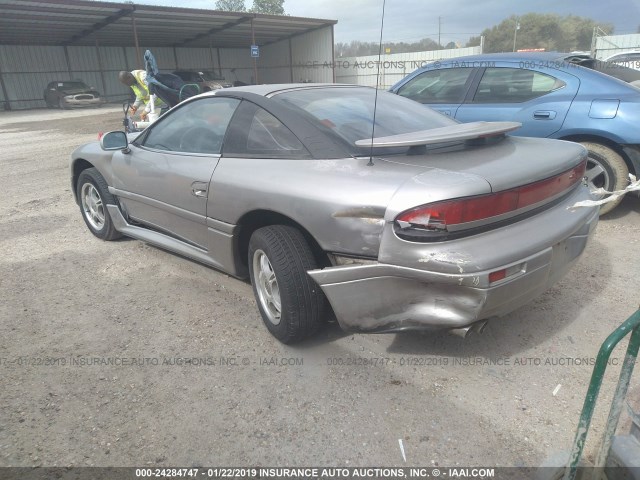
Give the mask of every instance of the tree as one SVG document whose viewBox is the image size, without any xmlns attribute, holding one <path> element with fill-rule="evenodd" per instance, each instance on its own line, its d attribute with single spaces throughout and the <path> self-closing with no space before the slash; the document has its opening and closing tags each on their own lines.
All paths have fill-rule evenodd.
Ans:
<svg viewBox="0 0 640 480">
<path fill-rule="evenodd" d="M 499 24 L 484 30 L 481 35 L 485 36 L 485 46 L 484 51 L 488 53 L 512 51 L 514 44 L 514 35 L 518 22 L 520 27 L 517 31 L 516 49 L 524 49 L 543 48 L 548 51 L 557 51 L 566 52 L 590 49 L 594 27 L 598 26 L 609 33 L 613 33 L 613 26 L 609 24 L 597 24 L 593 19 L 571 15 L 565 17 L 555 14 L 547 14 L 530 13 L 517 17 L 512 15 Z M 467 42 L 467 46 L 475 46 L 479 44 L 479 37 L 473 37 Z"/>
<path fill-rule="evenodd" d="M 217 0 L 215 6 L 217 10 L 236 12 L 243 12 L 247 10 L 244 4 L 244 0 Z"/>
<path fill-rule="evenodd" d="M 283 6 L 284 0 L 254 0 L 253 5 L 250 10 L 250 12 L 262 14 L 285 15 L 284 7 Z"/>
<path fill-rule="evenodd" d="M 376 42 L 364 42 L 355 40 L 348 43 L 344 43 L 340 42 L 336 43 L 335 48 L 336 56 L 341 57 L 348 57 L 374 55 L 378 55 L 380 45 Z M 433 40 L 428 38 L 424 38 L 414 43 L 398 42 L 384 42 L 382 51 L 384 54 L 385 48 L 389 48 L 393 54 L 397 53 L 416 52 L 438 50 L 442 48 Z"/>
</svg>

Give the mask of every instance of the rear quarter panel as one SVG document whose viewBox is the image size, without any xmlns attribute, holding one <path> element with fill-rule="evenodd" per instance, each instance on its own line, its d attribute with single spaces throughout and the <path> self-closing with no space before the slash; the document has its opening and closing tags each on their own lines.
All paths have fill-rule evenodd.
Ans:
<svg viewBox="0 0 640 480">
<path fill-rule="evenodd" d="M 434 169 L 424 165 L 393 164 L 374 158 L 374 166 L 368 166 L 369 158 L 349 158 L 334 160 L 278 160 L 233 158 L 222 158 L 213 176 L 206 216 L 231 224 L 237 224 L 245 213 L 257 210 L 273 211 L 289 217 L 308 231 L 325 251 L 377 257 L 387 209 L 398 190 L 404 185 L 415 184 L 415 188 L 408 188 L 401 201 L 397 200 L 393 203 L 411 208 L 430 199 L 441 199 L 457 194 L 485 193 L 490 187 L 482 178 Z M 431 186 L 422 184 L 415 178 L 419 173 L 437 172 Z"/>
</svg>

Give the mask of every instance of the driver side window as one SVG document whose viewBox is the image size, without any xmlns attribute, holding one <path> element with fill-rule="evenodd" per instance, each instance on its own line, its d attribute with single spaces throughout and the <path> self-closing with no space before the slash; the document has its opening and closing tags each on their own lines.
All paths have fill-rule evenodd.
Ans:
<svg viewBox="0 0 640 480">
<path fill-rule="evenodd" d="M 181 152 L 201 154 L 219 154 L 221 150 L 223 139 L 232 116 L 240 101 L 234 98 L 220 97 L 208 97 L 187 103 L 169 112 L 159 119 L 142 141 L 141 146 L 151 149 L 172 152 Z"/>
<path fill-rule="evenodd" d="M 461 103 L 467 90 L 470 78 L 473 68 L 442 68 L 428 71 L 419 75 L 412 79 L 399 89 L 398 95 L 411 99 L 420 103 L 428 104 L 451 103 Z"/>
</svg>

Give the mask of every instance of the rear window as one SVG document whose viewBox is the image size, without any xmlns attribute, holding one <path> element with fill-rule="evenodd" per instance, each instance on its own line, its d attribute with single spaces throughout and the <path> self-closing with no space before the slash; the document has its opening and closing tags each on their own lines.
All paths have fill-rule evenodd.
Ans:
<svg viewBox="0 0 640 480">
<path fill-rule="evenodd" d="M 347 143 L 355 155 L 367 155 L 371 150 L 367 147 L 355 147 L 355 141 L 372 138 L 373 128 L 374 106 L 376 95 L 376 89 L 361 87 L 331 87 L 327 88 L 312 88 L 287 92 L 276 95 L 274 99 L 294 106 L 305 111 L 322 128 L 331 132 Z M 375 116 L 375 137 L 389 136 L 448 126 L 458 122 L 413 101 L 384 91 L 379 91 Z M 405 153 L 408 147 L 394 147 L 386 149 L 376 149 L 377 154 Z"/>
<path fill-rule="evenodd" d="M 521 103 L 542 96 L 565 86 L 564 82 L 552 76 L 535 71 L 522 68 L 514 68 L 499 67 L 495 68 L 486 68 L 473 100 L 474 103 Z"/>
<path fill-rule="evenodd" d="M 630 68 L 623 63 L 619 63 L 615 62 L 598 60 L 591 58 L 590 58 L 572 62 L 584 67 L 603 73 L 628 83 L 640 81 L 640 71 L 633 68 Z"/>
</svg>

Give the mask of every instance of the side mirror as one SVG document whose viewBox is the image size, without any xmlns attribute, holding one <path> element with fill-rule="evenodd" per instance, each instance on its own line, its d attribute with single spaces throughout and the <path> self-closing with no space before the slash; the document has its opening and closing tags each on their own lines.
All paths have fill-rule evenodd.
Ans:
<svg viewBox="0 0 640 480">
<path fill-rule="evenodd" d="M 128 140 L 125 132 L 121 131 L 112 131 L 103 135 L 100 139 L 100 145 L 103 150 L 107 151 L 124 150 L 128 150 Z"/>
</svg>

